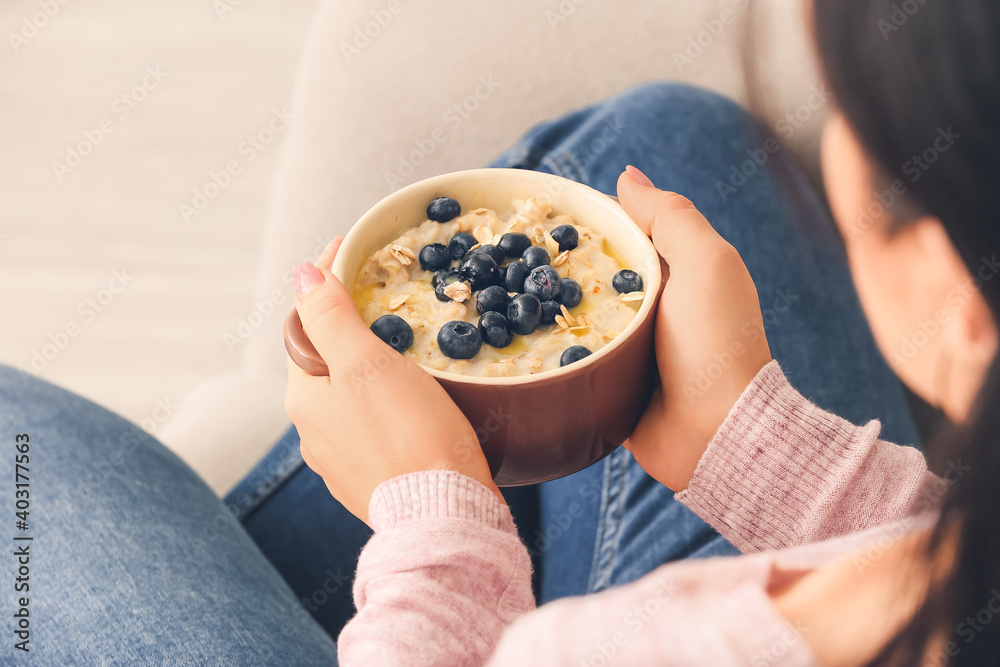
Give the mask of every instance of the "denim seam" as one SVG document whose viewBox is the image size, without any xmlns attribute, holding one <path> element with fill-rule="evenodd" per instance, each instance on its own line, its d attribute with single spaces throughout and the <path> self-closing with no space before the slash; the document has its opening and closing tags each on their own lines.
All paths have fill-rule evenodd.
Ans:
<svg viewBox="0 0 1000 667">
<path fill-rule="evenodd" d="M 229 509 L 237 519 L 245 520 L 269 497 L 286 481 L 292 477 L 305 463 L 297 449 L 289 453 L 288 457 L 280 461 L 276 471 L 264 479 L 249 495 L 249 499 L 246 506 L 227 504 Z M 248 484 L 253 484 L 253 480 L 246 480 Z M 238 494 L 240 489 L 235 489 L 235 490 Z"/>
<path fill-rule="evenodd" d="M 526 168 L 530 167 L 529 160 L 531 153 L 531 146 L 523 144 L 513 148 L 504 155 L 502 161 L 497 165 L 504 168 Z"/>
<path fill-rule="evenodd" d="M 604 474 L 599 524 L 595 544 L 595 551 L 592 569 L 587 593 L 595 593 L 604 590 L 609 584 L 615 563 L 624 513 L 625 485 L 627 474 L 627 460 L 622 449 L 612 453 L 606 460 Z"/>
<path fill-rule="evenodd" d="M 564 173 L 562 175 L 572 180 L 582 183 L 589 183 L 590 180 L 583 166 L 576 156 L 573 152 L 563 151 L 557 155 L 559 161 L 563 166 Z"/>
<path fill-rule="evenodd" d="M 585 182 L 583 176 L 575 166 L 573 159 L 569 154 L 560 152 L 547 155 L 540 161 L 539 165 L 548 168 L 555 175 L 561 176 L 579 182 Z"/>
</svg>

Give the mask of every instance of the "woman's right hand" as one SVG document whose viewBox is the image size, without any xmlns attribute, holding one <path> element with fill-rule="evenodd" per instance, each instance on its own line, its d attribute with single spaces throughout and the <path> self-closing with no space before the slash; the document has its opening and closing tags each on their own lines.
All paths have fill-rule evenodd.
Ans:
<svg viewBox="0 0 1000 667">
<path fill-rule="evenodd" d="M 738 252 L 715 231 L 689 200 L 677 194 L 657 189 L 641 171 L 630 166 L 618 181 L 619 201 L 627 213 L 652 239 L 654 245 L 671 269 L 657 308 L 655 335 L 656 358 L 661 383 L 626 446 L 643 468 L 654 478 L 677 492 L 686 488 L 704 451 L 738 399 L 762 367 L 771 360 L 756 288 Z"/>
<path fill-rule="evenodd" d="M 310 376 L 288 358 L 288 387 L 285 401 L 286 409 L 298 431 L 302 456 L 307 465 L 322 478 L 333 496 L 350 512 L 366 522 L 373 492 L 385 481 L 412 473 L 440 470 L 457 471 L 482 484 L 504 502 L 494 482 L 474 428 L 432 375 L 379 339 L 362 319 L 349 293 L 330 269 L 343 239 L 334 239 L 314 265 L 304 263 L 295 269 L 296 306 L 304 331 L 330 369 L 327 376 Z"/>
</svg>

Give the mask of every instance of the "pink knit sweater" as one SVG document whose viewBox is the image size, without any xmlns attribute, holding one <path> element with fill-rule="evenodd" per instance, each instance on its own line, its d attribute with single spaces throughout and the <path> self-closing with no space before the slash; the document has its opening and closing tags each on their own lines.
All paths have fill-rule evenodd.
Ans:
<svg viewBox="0 0 1000 667">
<path fill-rule="evenodd" d="M 371 500 L 370 517 L 375 534 L 361 554 L 354 587 L 357 614 L 338 637 L 339 659 L 345 667 L 389 665 L 567 665 L 583 667 L 602 665 L 813 665 L 806 629 L 790 627 L 769 601 L 768 587 L 782 571 L 808 571 L 841 556 L 854 554 L 860 568 L 886 541 L 929 525 L 947 483 L 929 473 L 920 452 L 878 440 L 879 423 L 856 427 L 810 403 L 789 385 L 777 363 L 772 361 L 754 378 L 703 455 L 688 488 L 676 496 L 748 556 L 666 564 L 632 584 L 590 596 L 560 600 L 535 611 L 528 552 L 519 540 L 508 509 L 485 487 L 457 472 L 433 471 L 400 476 L 381 484 Z"/>
</svg>

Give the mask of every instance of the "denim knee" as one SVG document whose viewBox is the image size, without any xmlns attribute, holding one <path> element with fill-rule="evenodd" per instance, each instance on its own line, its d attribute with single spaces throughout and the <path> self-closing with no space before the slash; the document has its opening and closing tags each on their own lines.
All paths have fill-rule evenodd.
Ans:
<svg viewBox="0 0 1000 667">
<path fill-rule="evenodd" d="M 602 102 L 536 128 L 508 156 L 515 156 L 514 162 L 500 165 L 542 169 L 588 184 L 603 192 L 614 193 L 618 177 L 627 163 L 636 165 L 662 186 L 688 191 L 705 189 L 704 183 L 711 184 L 750 147 L 760 143 L 759 127 L 750 114 L 735 102 L 708 90 L 677 83 L 650 83 L 631 88 Z"/>
<path fill-rule="evenodd" d="M 0 364 L 0 395 L 6 394 L 9 391 L 12 396 L 32 385 L 55 388 L 53 386 L 25 370 L 15 368 L 11 366 Z"/>
<path fill-rule="evenodd" d="M 51 383 L 24 370 L 0 364 L 0 416 L 6 414 L 11 420 L 20 419 L 27 425 L 48 429 L 58 426 L 60 417 L 81 416 L 86 411 L 88 425 L 94 424 L 96 419 L 102 423 L 119 423 L 126 426 L 134 426 L 119 416 L 81 396 Z M 72 425 L 72 420 L 63 419 L 61 423 Z"/>
<path fill-rule="evenodd" d="M 139 425 L 135 424 L 87 399 L 22 370 L 0 365 L 0 430 L 29 433 L 31 440 L 46 443 L 44 448 L 36 451 L 45 471 L 45 480 L 59 480 L 60 491 L 72 494 L 81 501 L 89 497 L 93 500 L 109 497 L 125 489 L 129 493 L 135 490 L 132 478 L 148 465 L 156 471 L 145 476 L 156 478 L 163 476 L 183 477 L 201 488 L 207 489 L 188 467 Z M 0 461 L 0 472 L 11 462 Z M 136 485 L 148 485 L 153 482 L 146 480 Z"/>
<path fill-rule="evenodd" d="M 601 115 L 621 118 L 624 131 L 639 133 L 645 142 L 656 144 L 658 138 L 651 134 L 651 129 L 667 127 L 674 131 L 682 126 L 689 141 L 696 142 L 699 137 L 710 138 L 714 142 L 729 140 L 746 142 L 749 130 L 756 128 L 756 121 L 750 113 L 736 102 L 718 93 L 704 88 L 676 82 L 651 82 L 632 87 L 609 99 L 598 107 Z"/>
</svg>

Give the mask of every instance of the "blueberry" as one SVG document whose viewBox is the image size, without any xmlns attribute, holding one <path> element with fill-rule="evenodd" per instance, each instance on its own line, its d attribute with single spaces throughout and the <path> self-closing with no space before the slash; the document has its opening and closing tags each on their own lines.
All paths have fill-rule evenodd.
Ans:
<svg viewBox="0 0 1000 667">
<path fill-rule="evenodd" d="M 461 278 L 469 282 L 472 290 L 477 291 L 492 285 L 499 285 L 501 281 L 501 272 L 493 258 L 485 253 L 472 253 L 463 260 L 459 268 Z"/>
<path fill-rule="evenodd" d="M 448 248 L 444 245 L 439 243 L 433 243 L 423 247 L 419 253 L 419 261 L 422 268 L 429 271 L 436 271 L 447 268 L 451 264 L 451 259 Z"/>
<path fill-rule="evenodd" d="M 405 351 L 413 344 L 413 332 L 409 324 L 398 315 L 388 314 L 378 318 L 372 323 L 370 328 L 381 340 L 400 353 Z"/>
<path fill-rule="evenodd" d="M 482 314 L 492 311 L 501 313 L 505 313 L 509 304 L 510 300 L 506 290 L 502 286 L 494 285 L 485 288 L 477 293 L 476 304 L 477 311 Z"/>
<path fill-rule="evenodd" d="M 513 336 L 507 319 L 502 313 L 490 311 L 483 314 L 479 321 L 478 325 L 479 333 L 484 343 L 496 348 L 503 348 L 508 346 L 513 340 Z"/>
<path fill-rule="evenodd" d="M 533 269 L 539 266 L 550 264 L 551 260 L 549 253 L 545 248 L 538 246 L 533 246 L 526 249 L 522 254 L 522 258 L 529 269 Z"/>
<path fill-rule="evenodd" d="M 539 324 L 541 316 L 541 303 L 536 296 L 529 294 L 520 294 L 512 299 L 507 310 L 507 318 L 513 332 L 520 335 L 528 335 L 534 332 Z"/>
<path fill-rule="evenodd" d="M 439 301 L 446 302 L 453 301 L 450 297 L 444 293 L 444 288 L 453 283 L 460 281 L 461 279 L 458 269 L 453 268 L 441 270 L 435 273 L 432 279 L 432 286 L 434 287 L 436 296 Z"/>
<path fill-rule="evenodd" d="M 487 254 L 495 261 L 498 266 L 502 265 L 505 259 L 504 253 L 498 246 L 488 244 L 477 247 L 473 252 Z"/>
<path fill-rule="evenodd" d="M 450 321 L 443 325 L 438 334 L 437 339 L 438 345 L 442 353 L 452 359 L 470 359 L 476 356 L 482 347 L 482 339 L 478 328 L 467 321 Z"/>
<path fill-rule="evenodd" d="M 470 233 L 466 232 L 459 232 L 452 237 L 448 246 L 450 256 L 454 260 L 459 260 L 467 254 L 473 246 L 478 243 L 477 239 Z"/>
<path fill-rule="evenodd" d="M 428 219 L 443 223 L 448 222 L 461 214 L 461 205 L 456 200 L 446 197 L 435 198 L 428 206 L 426 211 Z"/>
<path fill-rule="evenodd" d="M 561 314 L 561 304 L 556 301 L 549 300 L 541 303 L 541 324 L 546 325 L 550 325 L 555 323 L 555 317 Z"/>
<path fill-rule="evenodd" d="M 560 361 L 560 366 L 566 366 L 576 362 L 592 354 L 591 350 L 583 346 L 575 345 L 566 349 L 561 356 Z"/>
<path fill-rule="evenodd" d="M 559 292 L 554 299 L 568 308 L 572 308 L 578 305 L 582 300 L 583 296 L 582 289 L 576 281 L 570 278 L 563 278 L 560 282 Z"/>
<path fill-rule="evenodd" d="M 531 271 L 524 284 L 524 293 L 535 295 L 541 301 L 553 300 L 560 291 L 561 278 L 555 269 L 549 265 L 544 265 L 538 267 Z"/>
<path fill-rule="evenodd" d="M 619 293 L 627 293 L 641 291 L 643 288 L 643 282 L 641 277 L 634 271 L 625 269 L 620 271 L 613 276 L 612 285 Z"/>
<path fill-rule="evenodd" d="M 435 272 L 432 277 L 431 283 L 434 288 L 454 282 L 460 279 L 459 273 L 457 268 L 447 268 Z"/>
<path fill-rule="evenodd" d="M 507 257 L 520 258 L 524 251 L 532 245 L 530 238 L 526 235 L 521 233 L 505 233 L 499 242 L 499 247 Z"/>
<path fill-rule="evenodd" d="M 518 260 L 507 265 L 505 272 L 503 284 L 507 292 L 513 292 L 522 293 L 524 290 L 524 283 L 530 272 L 530 270 L 525 262 Z"/>
<path fill-rule="evenodd" d="M 552 237 L 559 245 L 560 252 L 574 249 L 578 246 L 579 236 L 577 229 L 572 225 L 560 225 L 553 229 L 550 233 Z"/>
</svg>

